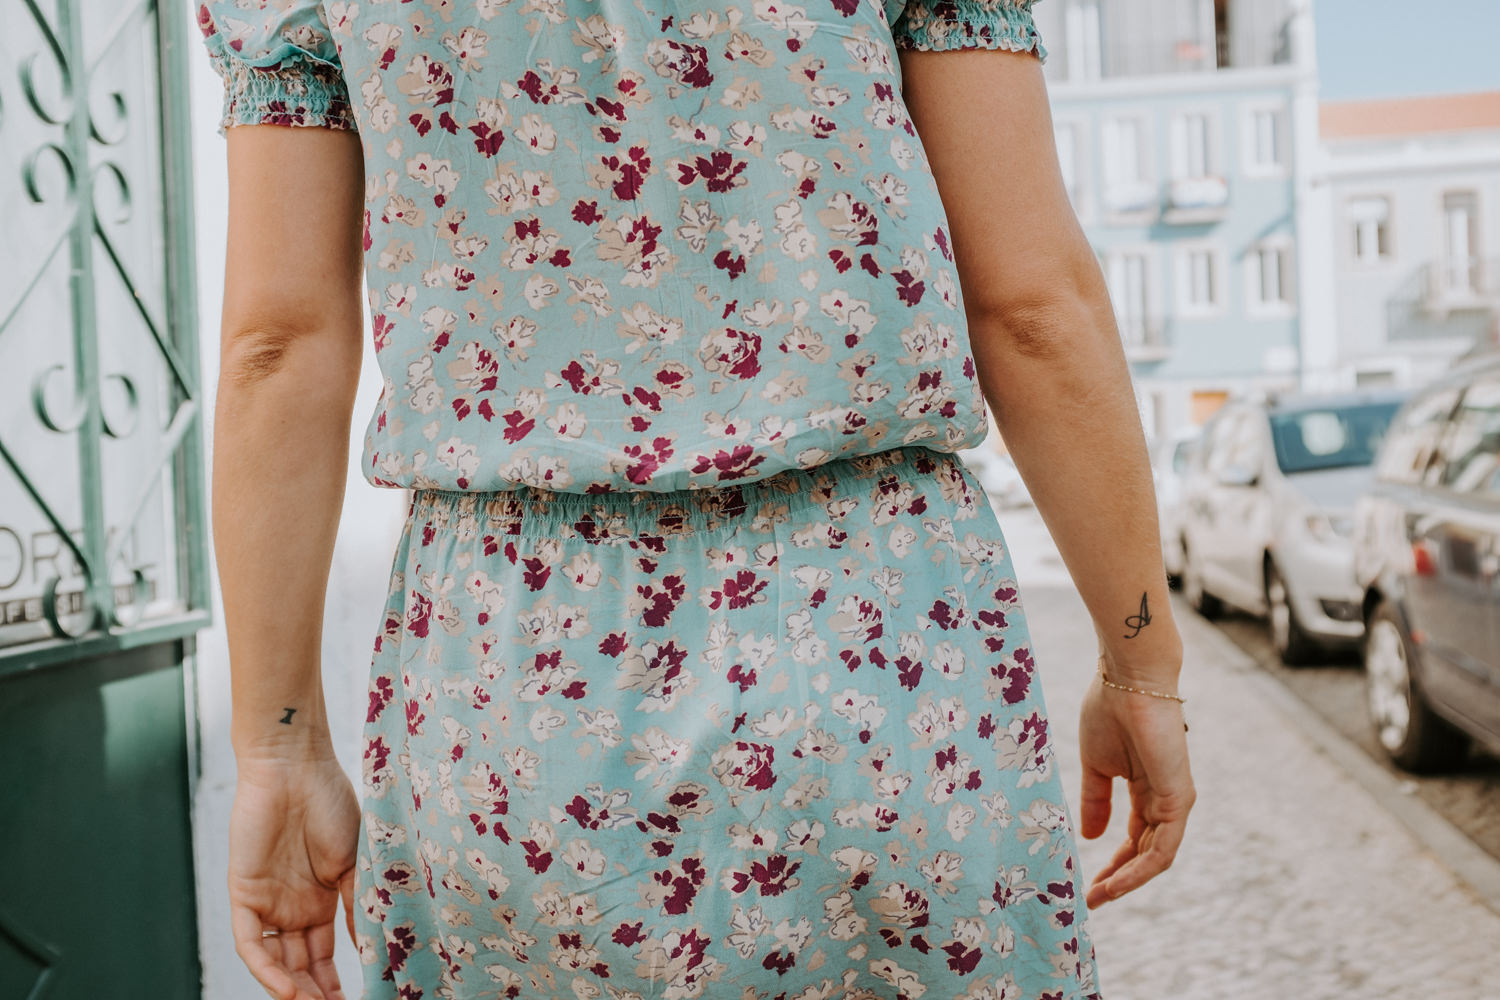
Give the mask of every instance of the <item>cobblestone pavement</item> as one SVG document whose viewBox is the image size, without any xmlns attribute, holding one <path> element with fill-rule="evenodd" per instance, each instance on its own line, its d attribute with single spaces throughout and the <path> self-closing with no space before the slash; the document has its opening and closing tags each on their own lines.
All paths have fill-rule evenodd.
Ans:
<svg viewBox="0 0 1500 1000">
<path fill-rule="evenodd" d="M 1365 706 L 1364 674 L 1357 653 L 1328 653 L 1310 665 L 1294 667 L 1283 666 L 1271 648 L 1264 623 L 1248 615 L 1229 610 L 1213 624 L 1261 666 L 1313 708 L 1346 737 L 1361 748 L 1386 771 L 1400 779 L 1406 792 L 1416 796 L 1454 824 L 1490 855 L 1500 860 L 1500 759 L 1474 749 L 1464 766 L 1451 773 L 1416 778 L 1398 770 L 1378 745 Z"/>
<path fill-rule="evenodd" d="M 1180 603 L 1173 609 L 1188 648 L 1181 688 L 1188 700 L 1194 775 L 1199 797 L 1174 867 L 1143 888 L 1091 912 L 1102 992 L 1108 1000 L 1407 1000 L 1500 1000 L 1500 918 L 1264 696 L 1256 667 L 1236 647 Z M 1085 611 L 1035 511 L 1025 507 L 998 512 L 1015 566 L 1073 816 L 1078 814 L 1077 716 L 1080 699 L 1094 669 L 1096 645 Z M 1082 842 L 1084 875 L 1089 877 L 1104 864 L 1124 835 L 1128 799 L 1117 782 L 1114 820 L 1102 839 Z"/>
</svg>

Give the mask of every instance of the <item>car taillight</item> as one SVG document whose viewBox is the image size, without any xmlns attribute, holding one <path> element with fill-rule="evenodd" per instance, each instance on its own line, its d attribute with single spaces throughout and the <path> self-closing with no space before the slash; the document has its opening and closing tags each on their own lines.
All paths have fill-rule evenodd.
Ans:
<svg viewBox="0 0 1500 1000">
<path fill-rule="evenodd" d="M 1437 575 L 1437 559 L 1431 544 L 1427 539 L 1417 539 L 1412 541 L 1413 569 L 1415 575 L 1425 577 Z"/>
</svg>

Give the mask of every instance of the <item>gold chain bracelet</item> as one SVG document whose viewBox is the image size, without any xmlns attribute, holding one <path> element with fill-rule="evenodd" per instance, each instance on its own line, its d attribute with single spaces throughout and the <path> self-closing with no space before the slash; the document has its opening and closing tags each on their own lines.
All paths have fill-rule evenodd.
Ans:
<svg viewBox="0 0 1500 1000">
<path fill-rule="evenodd" d="M 1138 688 L 1113 682 L 1106 675 L 1104 669 L 1104 656 L 1101 654 L 1098 660 L 1098 671 L 1101 682 L 1106 686 L 1124 691 L 1161 698 L 1174 700 L 1184 707 L 1184 730 L 1188 732 L 1188 725 L 1185 718 L 1185 698 L 1179 694 L 1170 693 Z"/>
</svg>

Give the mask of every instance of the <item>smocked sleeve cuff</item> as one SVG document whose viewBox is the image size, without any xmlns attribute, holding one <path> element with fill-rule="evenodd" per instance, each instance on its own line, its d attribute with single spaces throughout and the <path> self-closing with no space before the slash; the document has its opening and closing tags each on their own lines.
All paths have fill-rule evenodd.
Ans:
<svg viewBox="0 0 1500 1000">
<path fill-rule="evenodd" d="M 226 78 L 221 119 L 218 128 L 221 137 L 233 125 L 266 124 L 353 129 L 358 128 L 339 67 L 308 59 L 294 59 L 291 66 L 254 67 L 233 59 L 227 59 L 222 64 Z"/>
<path fill-rule="evenodd" d="M 1039 60 L 1045 61 L 1047 53 L 1033 19 L 1031 8 L 1033 0 L 911 0 L 898 20 L 893 35 L 896 47 L 909 50 L 938 51 L 974 48 L 1035 53 Z"/>
</svg>

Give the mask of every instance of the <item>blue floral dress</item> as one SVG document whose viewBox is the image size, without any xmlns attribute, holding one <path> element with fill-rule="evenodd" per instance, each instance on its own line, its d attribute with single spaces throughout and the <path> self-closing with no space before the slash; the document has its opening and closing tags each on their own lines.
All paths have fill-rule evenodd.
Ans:
<svg viewBox="0 0 1500 1000">
<path fill-rule="evenodd" d="M 225 0 L 200 7 L 200 26 L 226 87 L 221 130 L 247 123 L 356 129 L 366 157 L 364 246 L 371 332 L 385 386 L 363 442 L 368 481 L 414 491 L 373 653 L 364 741 L 357 925 L 367 1000 L 573 997 L 577 1000 L 1098 1000 L 1077 852 L 1009 551 L 981 487 L 953 452 L 980 443 L 987 427 L 941 200 L 902 97 L 898 48 L 1042 51 L 1026 0 L 749 0 L 697 6 L 666 0 L 311 1 Z"/>
</svg>

